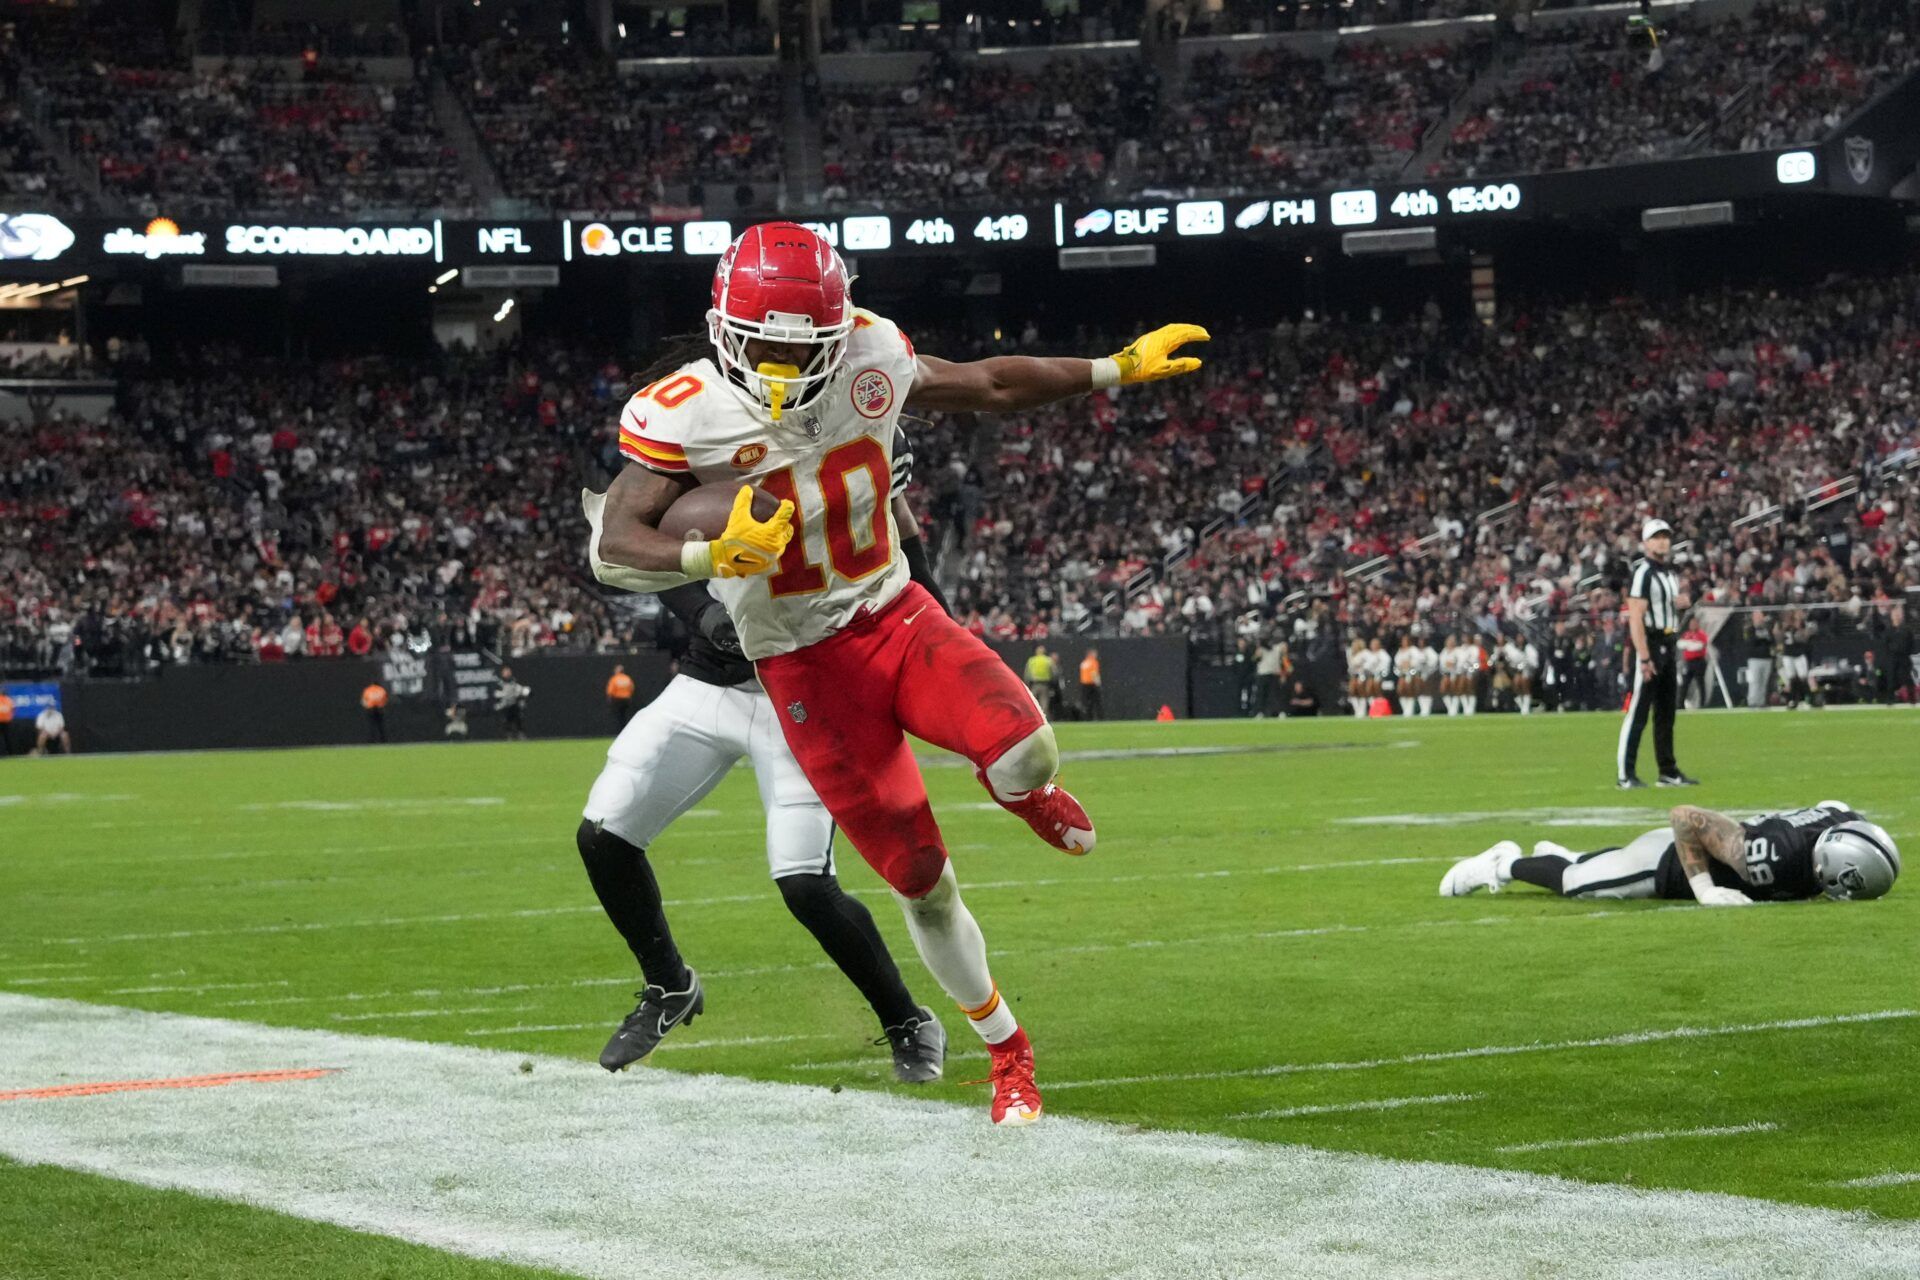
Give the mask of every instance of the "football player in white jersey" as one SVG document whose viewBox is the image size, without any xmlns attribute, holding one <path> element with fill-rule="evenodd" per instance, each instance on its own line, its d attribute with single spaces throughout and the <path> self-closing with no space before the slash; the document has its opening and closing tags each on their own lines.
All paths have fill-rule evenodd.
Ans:
<svg viewBox="0 0 1920 1280">
<path fill-rule="evenodd" d="M 730 246 L 716 267 L 708 325 L 713 352 L 637 393 L 620 418 L 620 447 L 630 463 L 604 496 L 589 496 L 590 562 L 601 582 L 651 591 L 710 577 L 774 706 L 789 747 L 829 813 L 899 898 L 921 958 L 989 1047 L 995 1124 L 1028 1124 L 1042 1114 L 1031 1045 L 992 981 L 980 928 L 963 904 L 906 733 L 966 756 L 991 796 L 1056 848 L 1080 855 L 1094 847 L 1094 828 L 1080 804 L 1053 781 L 1060 760 L 1053 733 L 1019 677 L 907 577 L 889 501 L 890 446 L 901 411 L 1015 412 L 1090 392 L 1191 373 L 1201 362 L 1175 350 L 1208 334 L 1194 325 L 1165 326 L 1102 360 L 1005 356 L 958 364 L 920 355 L 893 322 L 852 306 L 844 264 L 821 236 L 795 223 L 752 226 Z M 770 520 L 755 519 L 744 487 L 723 535 L 713 541 L 680 543 L 655 527 L 675 500 L 696 482 L 753 482 L 782 500 Z"/>
<path fill-rule="evenodd" d="M 941 1078 L 947 1037 L 936 1016 L 911 996 L 866 906 L 843 892 L 833 867 L 833 823 L 784 741 L 772 706 L 741 649 L 733 624 L 705 583 L 688 583 L 662 593 L 662 603 L 685 624 L 690 638 L 677 673 L 657 697 L 630 718 L 610 748 L 584 808 L 576 842 L 595 894 L 641 967 L 646 980 L 637 1006 L 613 1034 L 600 1055 L 601 1066 L 614 1072 L 646 1058 L 669 1032 L 705 1011 L 701 977 L 680 956 L 646 850 L 675 820 L 707 795 L 742 757 L 751 759 L 765 814 L 767 863 L 784 902 L 872 1006 L 893 1056 L 894 1074 L 904 1083 L 926 1083 Z M 920 542 L 918 524 L 904 498 L 913 460 L 903 432 L 893 447 L 892 500 L 904 555 L 915 579 L 946 608 Z"/>
</svg>

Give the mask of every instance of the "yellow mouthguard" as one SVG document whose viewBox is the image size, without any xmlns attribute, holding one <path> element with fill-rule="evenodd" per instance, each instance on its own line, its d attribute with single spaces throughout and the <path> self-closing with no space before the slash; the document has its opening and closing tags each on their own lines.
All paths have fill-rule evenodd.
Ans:
<svg viewBox="0 0 1920 1280">
<path fill-rule="evenodd" d="M 778 422 L 782 415 L 782 406 L 788 395 L 789 381 L 799 379 L 800 369 L 794 365 L 769 362 L 761 362 L 755 371 L 768 382 L 768 399 L 772 420 Z"/>
</svg>

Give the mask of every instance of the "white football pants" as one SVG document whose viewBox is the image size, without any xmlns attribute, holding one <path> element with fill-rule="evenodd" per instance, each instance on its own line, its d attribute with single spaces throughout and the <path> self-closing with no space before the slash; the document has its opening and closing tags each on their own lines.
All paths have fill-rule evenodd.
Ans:
<svg viewBox="0 0 1920 1280">
<path fill-rule="evenodd" d="M 834 825 L 787 745 L 770 701 L 757 681 L 722 688 L 680 674 L 650 703 L 635 713 L 609 749 L 606 765 L 592 787 L 583 816 L 644 850 L 675 820 L 703 799 L 743 756 L 752 762 L 766 818 L 766 845 L 770 872 L 775 879 L 798 874 L 831 874 Z"/>
<path fill-rule="evenodd" d="M 1562 896 L 1592 899 L 1646 899 L 1656 896 L 1656 871 L 1666 852 L 1673 845 L 1673 831 L 1668 827 L 1660 827 L 1647 832 L 1622 847 L 1581 856 L 1566 868 L 1562 884 Z"/>
</svg>

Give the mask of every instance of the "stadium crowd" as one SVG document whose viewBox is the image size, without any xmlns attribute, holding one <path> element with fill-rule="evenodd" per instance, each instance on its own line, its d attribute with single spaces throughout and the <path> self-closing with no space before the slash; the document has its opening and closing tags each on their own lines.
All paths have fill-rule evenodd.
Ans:
<svg viewBox="0 0 1920 1280">
<path fill-rule="evenodd" d="M 612 447 L 602 438 L 627 390 L 618 368 L 565 350 L 545 349 L 500 356 L 456 356 L 430 367 L 380 360 L 277 365 L 215 352 L 190 369 L 154 375 L 129 367 L 120 406 L 104 426 L 60 418 L 0 431 L 0 666 L 100 673 L 133 672 L 157 662 L 278 660 L 475 643 L 507 654 L 544 646 L 611 644 L 621 622 L 580 567 L 578 491 L 586 461 Z"/>
<path fill-rule="evenodd" d="M 1899 481 L 1920 451 L 1920 277 L 1833 282 L 1809 293 L 1716 292 L 1674 302 L 1560 306 L 1516 312 L 1490 328 L 1444 325 L 1438 314 L 1330 323 L 1311 316 L 1216 339 L 1201 377 L 1071 401 L 1015 419 L 915 423 L 916 491 L 958 616 L 991 638 L 1182 632 L 1219 653 L 1280 639 L 1325 654 L 1349 635 L 1545 633 L 1560 618 L 1592 645 L 1618 644 L 1619 590 L 1640 518 L 1657 513 L 1683 530 L 1682 572 L 1696 598 L 1732 616 L 1753 605 L 1803 608 L 1815 627 L 1853 620 L 1920 588 L 1920 508 Z M 629 641 L 637 624 L 581 577 L 577 485 L 615 463 L 610 423 L 628 388 L 620 365 L 552 347 L 417 366 L 374 359 L 307 369 L 214 358 L 189 371 L 126 370 L 121 408 L 104 428 L 58 419 L 0 433 L 0 609 L 10 662 L 54 665 L 316 656 L 472 636 L 509 652 Z M 956 357 L 1054 346 L 1031 326 L 988 344 L 923 333 L 922 343 Z M 1100 349 L 1107 337 L 1077 334 L 1066 349 Z M 1801 626 L 1790 614 L 1768 614 L 1768 628 Z"/>
<path fill-rule="evenodd" d="M 775 80 L 769 70 L 652 76 L 641 85 L 617 75 L 611 64 L 571 46 L 503 39 L 445 54 L 445 73 L 463 98 L 507 193 L 564 212 L 603 216 L 665 203 L 699 205 L 709 187 L 778 181 L 780 160 L 780 118 Z"/>
<path fill-rule="evenodd" d="M 1162 126 L 1151 134 L 1139 162 L 1139 186 L 1150 189 L 1240 191 L 1282 184 L 1313 186 L 1397 174 L 1488 56 L 1488 44 L 1478 41 L 1420 46 L 1345 41 L 1326 59 L 1275 48 L 1233 58 L 1219 51 L 1199 56 L 1187 72 L 1183 95 L 1168 105 Z"/>
<path fill-rule="evenodd" d="M 1456 126 L 1434 171 L 1475 176 L 1617 164 L 1664 158 L 1699 150 L 1751 150 L 1817 139 L 1836 126 L 1846 113 L 1920 61 L 1920 14 L 1909 4 L 1866 0 L 1861 4 L 1814 7 L 1762 5 L 1750 13 L 1711 20 L 1681 19 L 1662 29 L 1658 41 L 1607 24 L 1540 25 L 1531 30 L 1496 92 Z"/>
<path fill-rule="evenodd" d="M 1920 508 L 1895 478 L 1920 447 L 1920 389 L 1912 370 L 1920 323 L 1920 278 L 1835 283 L 1807 295 L 1736 290 L 1676 302 L 1570 306 L 1517 314 L 1492 329 L 1451 329 L 1431 314 L 1408 323 L 1287 321 L 1264 336 L 1218 342 L 1202 378 L 1037 414 L 1005 433 L 994 457 L 971 464 L 936 511 L 958 511 L 968 530 L 955 605 L 978 630 L 1008 639 L 1083 628 L 1142 635 L 1187 630 L 1219 649 L 1283 636 L 1316 643 L 1321 657 L 1349 633 L 1545 631 L 1550 618 L 1566 618 L 1578 637 L 1617 653 L 1619 593 L 1639 520 L 1653 512 L 1675 522 L 1692 545 L 1682 568 L 1702 604 L 1806 606 L 1813 625 L 1847 624 L 1920 588 Z M 1199 531 L 1217 519 L 1227 527 L 1203 542 Z"/>
<path fill-rule="evenodd" d="M 825 88 L 823 126 L 825 199 L 879 207 L 979 198 L 1055 197 L 1096 190 L 1109 175 L 1119 140 L 1141 134 L 1157 110 L 1157 79 L 1145 64 L 1082 57 L 1053 59 L 1033 73 L 979 62 L 962 62 L 936 52 L 912 83 L 869 86 L 838 85 Z"/>
<path fill-rule="evenodd" d="M 1499 80 L 1453 128 L 1429 170 L 1471 176 L 1643 160 L 1695 149 L 1750 149 L 1815 138 L 1920 59 L 1920 10 L 1902 0 L 1852 0 L 1827 6 L 1763 4 L 1745 16 L 1674 20 L 1657 43 L 1604 19 L 1507 24 L 1424 44 L 1345 35 L 1313 50 L 1292 46 L 1198 53 L 1175 84 L 1162 85 L 1152 51 L 1062 50 L 1035 70 L 968 53 L 976 31 L 834 34 L 832 48 L 926 48 L 928 56 L 904 83 L 810 81 L 804 97 L 820 131 L 824 199 L 876 208 L 945 201 L 1328 185 L 1401 173 L 1478 75 Z M 223 212 L 389 214 L 471 209 L 488 176 L 466 171 L 432 110 L 433 71 L 444 74 L 474 125 L 501 190 L 540 207 L 589 216 L 709 204 L 768 209 L 781 188 L 784 117 L 771 66 L 617 72 L 614 56 L 667 52 L 688 56 L 766 52 L 768 28 L 636 24 L 609 57 L 584 42 L 517 34 L 420 51 L 411 80 L 377 82 L 353 56 L 319 52 L 390 44 L 291 32 L 308 59 L 194 59 L 155 22 L 72 21 L 56 14 L 23 24 L 17 50 L 0 51 L 0 72 L 13 85 L 27 69 L 75 156 L 97 173 L 103 201 L 152 217 Z M 11 106 L 0 115 L 0 184 L 66 205 L 79 201 Z M 1350 5 L 1204 15 L 1173 6 L 1163 19 L 1201 35 L 1211 29 L 1356 19 Z M 1381 2 L 1385 20 L 1474 7 Z M 246 39 L 201 39 L 203 50 L 278 46 L 258 32 Z M 1131 21 L 1124 6 L 1094 23 Z"/>
</svg>

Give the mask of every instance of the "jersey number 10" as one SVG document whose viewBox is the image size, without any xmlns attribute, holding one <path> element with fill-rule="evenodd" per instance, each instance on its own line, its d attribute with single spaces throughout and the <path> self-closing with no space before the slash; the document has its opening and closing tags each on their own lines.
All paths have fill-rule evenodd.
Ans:
<svg viewBox="0 0 1920 1280">
<path fill-rule="evenodd" d="M 888 566 L 893 560 L 888 509 L 890 470 L 883 448 L 870 435 L 839 445 L 825 454 L 814 477 L 823 498 L 828 556 L 834 572 L 847 581 L 858 581 Z M 772 597 L 811 594 L 825 589 L 827 582 L 822 567 L 808 559 L 802 507 L 792 468 L 784 468 L 760 478 L 759 485 L 776 498 L 794 502 L 794 535 L 768 585 Z M 855 534 L 848 478 L 861 469 L 867 472 L 876 495 L 869 530 L 864 546 Z"/>
</svg>

